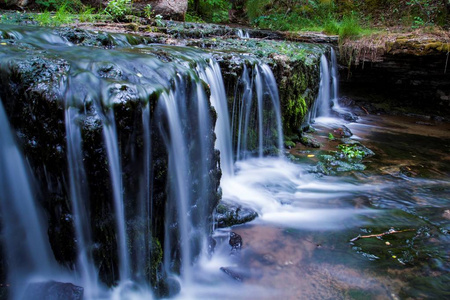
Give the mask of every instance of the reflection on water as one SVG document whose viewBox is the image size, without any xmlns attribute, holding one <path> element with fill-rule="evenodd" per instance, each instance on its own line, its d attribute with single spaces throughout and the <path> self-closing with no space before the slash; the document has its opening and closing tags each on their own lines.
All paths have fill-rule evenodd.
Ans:
<svg viewBox="0 0 450 300">
<path fill-rule="evenodd" d="M 450 268 L 449 242 L 450 216 L 449 176 L 450 172 L 450 126 L 443 124 L 425 125 L 411 118 L 370 116 L 355 123 L 346 124 L 361 143 L 375 151 L 376 155 L 364 161 L 368 168 L 362 172 L 350 172 L 336 176 L 320 176 L 309 171 L 316 158 L 302 160 L 298 164 L 282 159 L 251 159 L 236 163 L 236 176 L 225 179 L 222 183 L 224 201 L 237 203 L 256 211 L 260 216 L 250 224 L 238 226 L 230 229 L 243 237 L 242 251 L 231 255 L 228 243 L 228 230 L 217 230 L 214 237 L 219 242 L 212 260 L 203 259 L 197 264 L 196 281 L 179 297 L 201 299 L 215 298 L 228 299 L 358 299 L 445 298 L 450 296 L 447 288 Z M 340 119 L 316 121 L 316 136 L 324 145 L 332 128 L 343 123 Z M 298 153 L 320 155 L 324 150 L 303 152 L 295 148 Z M 332 143 L 321 148 L 332 151 L 336 145 Z M 226 267 L 227 273 L 220 271 L 220 267 Z M 393 228 L 398 232 L 389 233 Z"/>
</svg>

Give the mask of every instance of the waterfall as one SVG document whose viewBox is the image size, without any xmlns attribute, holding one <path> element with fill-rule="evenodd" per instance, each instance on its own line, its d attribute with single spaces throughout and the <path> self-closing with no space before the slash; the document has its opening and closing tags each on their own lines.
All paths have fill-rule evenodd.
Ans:
<svg viewBox="0 0 450 300">
<path fill-rule="evenodd" d="M 234 100 L 231 119 L 226 91 L 219 64 L 208 54 L 194 49 L 157 46 L 138 46 L 133 49 L 100 49 L 72 45 L 50 30 L 32 29 L 19 36 L 24 44 L 29 37 L 37 49 L 46 49 L 34 67 L 48 68 L 48 90 L 52 98 L 37 88 L 42 98 L 34 99 L 33 109 L 41 109 L 41 101 L 50 106 L 33 117 L 47 126 L 40 133 L 38 143 L 45 143 L 55 135 L 63 142 L 60 161 L 64 169 L 51 171 L 58 185 L 58 201 L 67 203 L 66 214 L 74 219 L 65 223 L 73 231 L 77 257 L 74 266 L 71 255 L 61 250 L 58 258 L 66 263 L 69 275 L 63 279 L 83 286 L 87 298 L 124 298 L 134 291 L 149 288 L 149 272 L 152 253 L 152 235 L 157 232 L 158 250 L 163 247 L 163 271 L 157 279 L 168 275 L 187 287 L 194 280 L 193 267 L 197 257 L 207 250 L 207 237 L 211 232 L 211 213 L 219 198 L 218 183 L 220 176 L 217 148 L 220 152 L 220 165 L 225 179 L 233 176 L 235 160 L 276 153 L 282 155 L 283 139 L 279 99 L 276 83 L 270 67 L 256 60 L 244 66 Z M 27 173 L 27 166 L 15 144 L 2 107 L 0 113 L 0 194 L 4 244 L 10 258 L 10 278 L 18 286 L 27 279 L 24 274 L 55 275 L 57 268 L 49 245 L 44 222 Z M 0 48 L 0 68 L 4 69 L 16 59 L 26 62 L 25 54 L 9 46 Z M 19 112 L 28 103 L 12 98 Z M 50 185 L 41 187 L 44 193 L 52 194 L 55 190 Z M 41 158 L 31 152 L 30 160 L 33 164 Z M 103 290 L 102 281 L 114 287 L 109 291 Z M 216 126 L 213 132 L 213 109 L 217 112 Z M 34 168 L 36 177 L 47 171 Z M 208 99 L 205 83 L 209 85 L 210 95 Z M 153 51 L 158 47 L 162 50 L 156 55 Z M 39 34 L 38 30 L 45 31 L 45 38 Z M 53 163 L 47 157 L 44 165 Z M 60 242 L 53 237 L 52 244 Z M 45 67 L 54 64 L 55 68 Z"/>
<path fill-rule="evenodd" d="M 313 106 L 312 113 L 312 118 L 314 119 L 318 117 L 325 117 L 329 116 L 330 112 L 330 103 L 331 99 L 330 90 L 330 77 L 328 61 L 325 55 L 322 55 L 320 62 L 320 78 L 319 91 L 318 96 Z"/>
<path fill-rule="evenodd" d="M 112 185 L 115 214 L 117 233 L 117 240 L 119 256 L 119 271 L 120 281 L 123 282 L 129 279 L 130 275 L 130 268 L 127 247 L 126 222 L 123 197 L 122 174 L 120 162 L 119 145 L 117 138 L 117 133 L 115 125 L 114 114 L 113 110 L 110 109 L 103 126 L 103 134 L 107 152 L 110 175 Z"/>
<path fill-rule="evenodd" d="M 8 279 L 12 287 L 21 287 L 13 289 L 11 299 L 20 299 L 20 293 L 24 291 L 27 281 L 34 276 L 56 278 L 59 272 L 48 241 L 47 232 L 47 225 L 44 221 L 41 209 L 35 198 L 26 162 L 17 146 L 9 125 L 7 117 L 0 99 L 0 211 L 2 223 L 2 232 L 3 244 L 6 250 L 8 269 Z"/>
<path fill-rule="evenodd" d="M 322 54 L 320 61 L 320 78 L 319 91 L 318 96 L 309 114 L 308 118 L 308 122 L 311 123 L 318 117 L 329 117 L 331 113 L 332 106 L 334 111 L 339 109 L 338 98 L 338 86 L 339 82 L 338 73 L 338 67 L 337 60 L 335 52 L 332 47 L 330 52 L 331 60 L 330 65 L 326 56 Z"/>
<path fill-rule="evenodd" d="M 82 146 L 82 139 L 80 127 L 77 125 L 82 117 L 74 107 L 67 107 L 65 111 L 65 122 L 66 132 L 68 169 L 70 188 L 70 199 L 72 206 L 75 231 L 77 240 L 78 260 L 77 264 L 81 279 L 82 284 L 85 290 L 85 294 L 89 297 L 95 297 L 98 285 L 97 280 L 97 271 L 94 265 L 91 251 L 92 245 L 92 241 L 89 211 L 89 200 L 88 193 L 86 189 L 86 175 L 83 161 Z"/>
<path fill-rule="evenodd" d="M 209 64 L 204 69 L 200 69 L 200 77 L 208 83 L 211 91 L 211 103 L 217 113 L 217 120 L 215 132 L 216 132 L 217 138 L 216 146 L 220 150 L 221 162 L 221 166 L 223 173 L 223 175 L 229 177 L 234 173 L 233 168 L 233 159 L 232 144 L 229 113 L 227 102 L 227 97 L 219 64 L 210 58 Z"/>
<path fill-rule="evenodd" d="M 241 29 L 238 29 L 236 32 L 237 36 L 242 39 L 246 39 L 250 38 L 250 35 L 248 31 L 245 31 Z"/>
<path fill-rule="evenodd" d="M 232 123 L 233 132 L 238 136 L 232 136 L 235 143 L 236 159 L 239 160 L 246 158 L 250 152 L 255 152 L 258 157 L 263 157 L 265 151 L 276 152 L 282 157 L 283 151 L 283 136 L 279 98 L 277 85 L 273 74 L 270 68 L 267 64 L 254 64 L 250 72 L 244 64 L 243 71 L 238 83 L 238 88 L 236 92 L 233 104 Z M 257 128 L 257 132 L 254 132 L 255 128 Z"/>
<path fill-rule="evenodd" d="M 177 259 L 180 263 L 180 279 L 183 285 L 189 285 L 192 280 L 192 264 L 195 257 L 206 249 L 206 237 L 209 232 L 207 206 L 209 200 L 206 196 L 206 192 L 210 187 L 208 167 L 210 163 L 208 152 L 212 150 L 206 142 L 209 138 L 210 118 L 208 100 L 200 79 L 187 79 L 182 76 L 177 76 L 174 86 L 169 92 L 164 92 L 158 101 L 157 114 L 158 122 L 163 139 L 168 151 L 169 189 L 169 199 L 166 203 L 164 266 L 167 274 L 175 276 L 178 270 L 172 266 Z M 179 253 L 173 252 L 174 246 L 178 244 Z"/>
</svg>

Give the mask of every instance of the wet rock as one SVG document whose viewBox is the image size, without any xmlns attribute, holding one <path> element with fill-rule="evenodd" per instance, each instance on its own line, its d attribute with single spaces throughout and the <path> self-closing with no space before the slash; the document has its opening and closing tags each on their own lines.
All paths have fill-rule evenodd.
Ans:
<svg viewBox="0 0 450 300">
<path fill-rule="evenodd" d="M 47 282 L 30 283 L 26 289 L 22 300 L 31 299 L 56 300 L 83 300 L 84 289 L 82 287 L 76 286 L 70 283 L 64 283 L 53 281 Z"/>
<path fill-rule="evenodd" d="M 241 282 L 243 281 L 243 276 L 235 271 L 231 270 L 231 268 L 227 267 L 222 267 L 219 269 L 236 281 Z"/>
<path fill-rule="evenodd" d="M 181 290 L 181 286 L 179 281 L 176 279 L 172 277 L 168 277 L 158 283 L 157 293 L 159 297 L 164 298 L 171 298 L 179 294 Z"/>
<path fill-rule="evenodd" d="M 300 140 L 301 143 L 307 147 L 314 148 L 320 148 L 321 146 L 321 145 L 315 138 L 308 134 L 303 134 Z"/>
<path fill-rule="evenodd" d="M 221 202 L 216 209 L 216 214 L 215 218 L 217 221 L 217 226 L 220 228 L 230 227 L 236 225 L 242 224 L 253 221 L 258 215 L 257 213 L 249 208 L 243 207 L 244 206 L 229 203 Z"/>
<path fill-rule="evenodd" d="M 347 127 L 343 125 L 333 130 L 333 134 L 337 137 L 344 138 L 348 138 L 352 136 L 353 135 L 350 129 Z"/>
<path fill-rule="evenodd" d="M 242 237 L 238 234 L 234 232 L 231 232 L 230 235 L 229 244 L 232 248 L 232 253 L 240 251 L 242 247 Z"/>
</svg>

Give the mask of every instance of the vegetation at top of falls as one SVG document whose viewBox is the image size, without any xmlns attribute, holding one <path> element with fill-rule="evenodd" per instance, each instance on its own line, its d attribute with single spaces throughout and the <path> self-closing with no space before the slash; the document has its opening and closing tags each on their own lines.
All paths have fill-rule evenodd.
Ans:
<svg viewBox="0 0 450 300">
<path fill-rule="evenodd" d="M 187 17 L 192 21 L 203 20 L 207 22 L 228 22 L 247 23 L 255 27 L 263 29 L 290 31 L 321 31 L 326 33 L 339 35 L 343 39 L 373 32 L 373 28 L 400 26 L 404 28 L 416 29 L 421 27 L 438 26 L 448 27 L 450 15 L 450 2 L 446 0 L 378 0 L 359 1 L 353 0 L 299 0 L 285 1 L 263 0 L 236 0 L 232 1 L 220 0 L 210 0 L 204 1 L 190 0 Z M 223 17 L 228 11 L 228 19 Z M 223 18 L 217 18 L 218 14 Z"/>
</svg>

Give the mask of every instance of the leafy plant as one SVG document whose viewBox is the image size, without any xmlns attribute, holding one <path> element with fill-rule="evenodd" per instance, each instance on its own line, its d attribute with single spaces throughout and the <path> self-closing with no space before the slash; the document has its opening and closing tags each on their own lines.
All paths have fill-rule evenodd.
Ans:
<svg viewBox="0 0 450 300">
<path fill-rule="evenodd" d="M 144 8 L 144 14 L 146 18 L 150 19 L 152 17 L 153 13 L 153 9 L 151 5 L 152 4 L 147 4 Z"/>
<path fill-rule="evenodd" d="M 50 26 L 52 23 L 51 13 L 49 11 L 45 11 L 44 13 L 38 14 L 34 17 L 37 22 L 42 26 Z"/>
<path fill-rule="evenodd" d="M 35 3 L 42 9 L 46 11 L 48 10 L 51 11 L 56 11 L 60 9 L 62 6 L 67 11 L 74 13 L 82 10 L 84 6 L 81 2 L 80 0 L 71 1 L 69 0 L 36 0 Z"/>
<path fill-rule="evenodd" d="M 158 27 L 162 27 L 164 26 L 164 22 L 162 21 L 163 19 L 162 15 L 159 15 L 159 14 L 155 16 L 155 21 Z"/>
<path fill-rule="evenodd" d="M 341 22 L 339 29 L 339 38 L 343 40 L 343 39 L 355 37 L 359 35 L 362 32 L 362 28 L 359 21 L 356 13 L 352 13 L 352 14 L 345 16 L 344 17 Z"/>
<path fill-rule="evenodd" d="M 54 25 L 58 26 L 58 25 L 71 23 L 73 19 L 73 15 L 68 12 L 65 5 L 62 5 L 56 12 L 54 18 Z"/>
<path fill-rule="evenodd" d="M 228 17 L 228 12 L 231 7 L 230 1 L 224 0 L 206 0 L 202 1 L 194 0 L 188 0 L 188 13 L 189 17 L 194 17 L 199 18 L 207 22 L 220 23 L 228 21 L 229 15 Z"/>
<path fill-rule="evenodd" d="M 338 147 L 340 151 L 341 151 L 343 155 L 350 159 L 362 159 L 365 155 L 366 153 L 362 150 L 358 149 L 357 145 L 355 144 L 340 144 Z"/>
<path fill-rule="evenodd" d="M 335 140 L 335 138 L 333 134 L 331 133 L 328 134 L 328 139 L 331 141 Z"/>
<path fill-rule="evenodd" d="M 92 22 L 99 18 L 99 15 L 95 14 L 95 8 L 88 7 L 79 14 L 78 17 L 81 22 Z"/>
<path fill-rule="evenodd" d="M 104 11 L 114 19 L 116 20 L 120 20 L 122 18 L 127 14 L 131 12 L 132 3 L 131 0 L 110 0 L 107 6 Z"/>
</svg>

